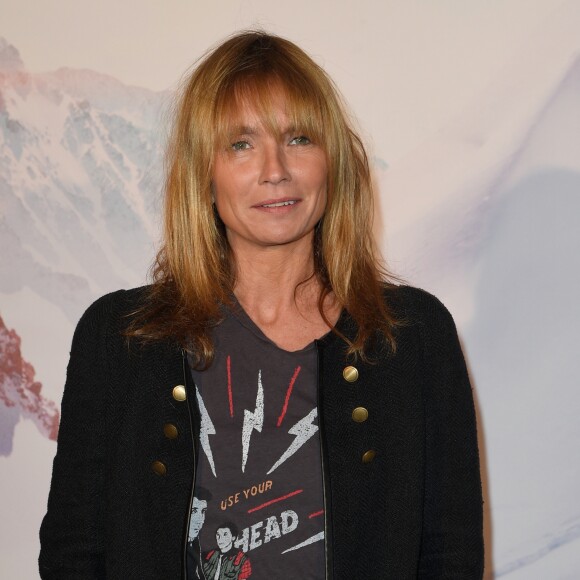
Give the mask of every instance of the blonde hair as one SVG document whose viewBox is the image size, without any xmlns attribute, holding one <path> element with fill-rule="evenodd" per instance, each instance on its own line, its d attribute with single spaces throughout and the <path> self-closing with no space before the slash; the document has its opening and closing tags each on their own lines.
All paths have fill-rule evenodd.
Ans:
<svg viewBox="0 0 580 580">
<path fill-rule="evenodd" d="M 269 129 L 277 130 L 273 102 L 280 90 L 285 98 L 286 113 L 295 129 L 304 133 L 325 151 L 328 165 L 327 207 L 314 235 L 315 274 L 321 283 L 319 311 L 326 320 L 322 306 L 325 297 L 332 291 L 338 304 L 347 310 L 358 326 L 356 339 L 347 342 L 350 354 L 364 355 L 365 344 L 379 330 L 394 349 L 393 329 L 396 323 L 383 297 L 386 273 L 378 261 L 372 236 L 373 206 L 373 189 L 367 156 L 363 144 L 351 125 L 338 91 L 325 71 L 291 41 L 259 31 L 237 33 L 205 55 L 190 74 L 181 91 L 176 110 L 173 130 L 167 152 L 167 176 L 165 192 L 164 238 L 153 269 L 153 283 L 142 306 L 132 319 L 127 335 L 147 339 L 172 338 L 194 352 L 200 365 L 207 366 L 214 357 L 210 329 L 222 320 L 221 305 L 231 304 L 235 279 L 232 257 L 223 226 L 212 203 L 211 183 L 214 155 L 220 146 L 225 145 L 242 103 L 249 102 Z"/>
</svg>

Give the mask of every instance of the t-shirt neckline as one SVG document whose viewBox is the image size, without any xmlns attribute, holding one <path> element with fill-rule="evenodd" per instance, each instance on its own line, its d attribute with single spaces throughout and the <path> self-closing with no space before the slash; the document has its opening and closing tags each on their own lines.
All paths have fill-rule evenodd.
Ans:
<svg viewBox="0 0 580 580">
<path fill-rule="evenodd" d="M 261 340 L 271 345 L 280 351 L 292 355 L 306 353 L 315 348 L 318 341 L 325 340 L 332 334 L 332 330 L 330 330 L 322 336 L 312 341 L 305 346 L 297 350 L 292 351 L 282 348 L 267 336 L 251 318 L 244 309 L 238 300 L 234 296 L 232 308 L 225 307 L 226 313 L 230 313 L 241 325 L 251 332 Z"/>
</svg>

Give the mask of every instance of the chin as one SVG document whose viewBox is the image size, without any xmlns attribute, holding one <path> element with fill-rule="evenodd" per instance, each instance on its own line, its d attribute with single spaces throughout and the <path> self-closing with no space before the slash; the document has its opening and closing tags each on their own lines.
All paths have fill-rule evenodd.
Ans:
<svg viewBox="0 0 580 580">
<path fill-rule="evenodd" d="M 302 233 L 296 234 L 285 232 L 279 233 L 275 232 L 268 236 L 262 236 L 261 241 L 257 242 L 264 246 L 281 246 L 291 244 L 299 241 L 310 236 L 311 232 L 304 234 Z"/>
</svg>

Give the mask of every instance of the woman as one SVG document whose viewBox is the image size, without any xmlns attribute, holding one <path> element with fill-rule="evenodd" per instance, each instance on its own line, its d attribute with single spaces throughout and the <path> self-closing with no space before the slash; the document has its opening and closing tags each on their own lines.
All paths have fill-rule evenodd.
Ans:
<svg viewBox="0 0 580 580">
<path fill-rule="evenodd" d="M 452 318 L 440 302 L 425 292 L 387 282 L 377 260 L 370 231 L 373 192 L 366 154 L 326 73 L 293 43 L 261 32 L 246 32 L 230 38 L 199 62 L 182 91 L 168 154 L 164 239 L 150 287 L 113 293 L 98 300 L 82 317 L 74 337 L 62 408 L 62 421 L 47 514 L 42 525 L 40 567 L 42 578 L 205 578 L 212 557 L 211 579 L 223 576 L 215 555 L 215 531 L 227 520 L 238 531 L 233 546 L 239 557 L 251 562 L 251 578 L 380 579 L 482 577 L 482 509 L 474 410 L 470 386 Z"/>
</svg>

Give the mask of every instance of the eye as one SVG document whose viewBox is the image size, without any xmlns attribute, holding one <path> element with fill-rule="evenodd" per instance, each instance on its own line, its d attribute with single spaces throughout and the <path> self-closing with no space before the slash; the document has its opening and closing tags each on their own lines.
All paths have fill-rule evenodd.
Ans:
<svg viewBox="0 0 580 580">
<path fill-rule="evenodd" d="M 250 144 L 246 141 L 242 140 L 232 143 L 230 147 L 234 151 L 241 151 L 250 148 Z"/>
<path fill-rule="evenodd" d="M 305 135 L 301 135 L 301 136 L 294 137 L 294 138 L 290 140 L 290 144 L 293 145 L 306 145 L 311 144 L 311 140 L 306 136 Z"/>
</svg>

